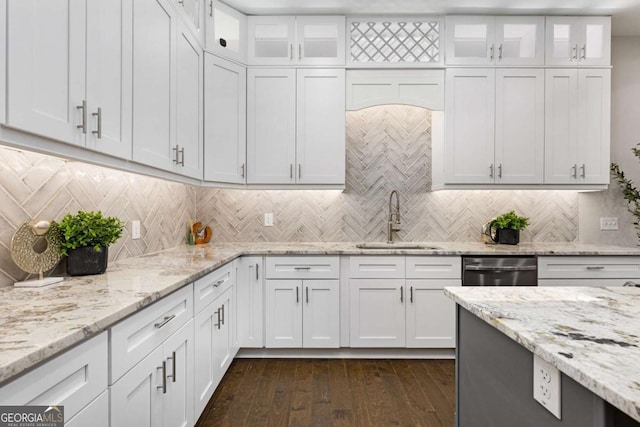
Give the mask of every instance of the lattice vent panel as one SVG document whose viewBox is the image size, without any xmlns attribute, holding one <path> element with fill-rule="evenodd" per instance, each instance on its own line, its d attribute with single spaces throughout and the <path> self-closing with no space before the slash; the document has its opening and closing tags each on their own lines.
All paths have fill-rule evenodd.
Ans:
<svg viewBox="0 0 640 427">
<path fill-rule="evenodd" d="M 357 21 L 350 21 L 350 58 L 352 63 L 436 63 L 440 61 L 440 37 L 441 23 L 437 21 L 383 21 L 379 20 Z"/>
</svg>

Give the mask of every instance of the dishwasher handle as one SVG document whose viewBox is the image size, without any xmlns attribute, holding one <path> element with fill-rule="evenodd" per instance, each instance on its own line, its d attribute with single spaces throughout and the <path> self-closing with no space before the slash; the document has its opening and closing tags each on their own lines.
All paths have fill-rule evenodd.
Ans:
<svg viewBox="0 0 640 427">
<path fill-rule="evenodd" d="M 500 271 L 533 271 L 537 270 L 537 266 L 533 265 L 525 266 L 489 266 L 469 264 L 464 267 L 466 271 L 491 271 L 495 272 Z"/>
</svg>

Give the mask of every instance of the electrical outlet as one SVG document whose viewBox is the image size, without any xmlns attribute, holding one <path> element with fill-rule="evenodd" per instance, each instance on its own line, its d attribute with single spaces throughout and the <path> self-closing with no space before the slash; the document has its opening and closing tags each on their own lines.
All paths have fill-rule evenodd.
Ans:
<svg viewBox="0 0 640 427">
<path fill-rule="evenodd" d="M 533 357 L 533 398 L 537 401 L 557 418 L 561 420 L 561 378 L 560 371 L 554 366 L 535 355 Z"/>
<path fill-rule="evenodd" d="M 274 224 L 274 220 L 273 213 L 265 213 L 264 216 L 264 225 L 267 226 L 273 226 Z"/>
<path fill-rule="evenodd" d="M 131 225 L 131 237 L 133 240 L 142 238 L 141 237 L 140 224 L 140 220 L 132 220 Z"/>
<path fill-rule="evenodd" d="M 603 230 L 610 231 L 617 230 L 619 229 L 618 224 L 618 218 L 616 217 L 601 217 L 600 220 L 600 229 Z"/>
</svg>

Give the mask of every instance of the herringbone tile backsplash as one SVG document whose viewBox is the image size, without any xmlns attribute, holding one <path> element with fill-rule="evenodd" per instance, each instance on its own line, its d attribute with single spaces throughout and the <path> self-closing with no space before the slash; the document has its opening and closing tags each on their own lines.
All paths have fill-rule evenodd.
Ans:
<svg viewBox="0 0 640 427">
<path fill-rule="evenodd" d="M 199 220 L 212 225 L 214 241 L 385 241 L 389 193 L 395 189 L 400 193 L 402 224 L 397 240 L 412 241 L 478 241 L 481 226 L 488 219 L 512 209 L 531 218 L 531 226 L 521 234 L 522 241 L 575 241 L 578 234 L 578 193 L 570 191 L 449 191 L 431 192 L 431 158 L 430 113 L 423 109 L 405 106 L 383 106 L 347 113 L 346 191 L 251 191 L 201 188 L 197 190 L 197 213 Z M 263 215 L 273 211 L 275 219 L 273 227 L 263 227 Z"/>
<path fill-rule="evenodd" d="M 74 213 L 80 210 L 101 210 L 105 215 L 118 217 L 126 222 L 126 230 L 121 239 L 109 248 L 109 260 L 126 258 L 177 246 L 185 243 L 189 219 L 195 218 L 195 188 L 180 184 L 76 162 L 70 162 L 47 156 L 0 147 L 0 286 L 12 285 L 14 281 L 28 277 L 13 262 L 10 255 L 10 244 L 13 234 L 19 225 L 34 218 L 49 220 L 59 220 L 68 212 Z M 141 220 L 141 239 L 130 240 L 131 220 Z"/>
</svg>

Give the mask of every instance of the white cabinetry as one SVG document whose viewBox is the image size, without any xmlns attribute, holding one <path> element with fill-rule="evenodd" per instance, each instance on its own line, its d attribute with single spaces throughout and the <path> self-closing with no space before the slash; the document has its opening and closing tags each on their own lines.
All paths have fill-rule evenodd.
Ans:
<svg viewBox="0 0 640 427">
<path fill-rule="evenodd" d="M 234 264 L 227 264 L 195 282 L 194 287 L 196 312 L 195 319 L 195 359 L 194 363 L 196 375 L 194 380 L 195 392 L 195 402 L 194 406 L 195 420 L 200 416 L 232 361 L 237 351 L 235 344 L 235 336 L 236 320 L 234 296 L 236 278 Z"/>
<path fill-rule="evenodd" d="M 359 256 L 350 258 L 350 347 L 405 347 L 428 348 L 450 348 L 455 346 L 455 305 L 444 296 L 443 290 L 445 286 L 460 286 L 461 282 L 460 257 L 428 257 Z"/>
<path fill-rule="evenodd" d="M 55 405 L 65 406 L 65 419 L 70 420 L 79 415 L 84 409 L 92 405 L 92 401 L 102 395 L 106 395 L 108 400 L 107 384 L 108 372 L 108 345 L 107 332 L 103 333 L 59 355 L 36 368 L 4 385 L 0 389 L 0 405 L 13 405 L 17 406 L 30 405 L 40 405 L 44 406 Z M 95 408 L 102 413 L 99 402 Z"/>
<path fill-rule="evenodd" d="M 611 17 L 591 17 L 586 16 L 582 17 L 546 17 L 546 65 L 573 66 L 609 66 L 611 59 Z"/>
<path fill-rule="evenodd" d="M 246 63 L 246 53 L 247 17 L 243 14 L 229 7 L 217 0 L 206 0 L 206 50 L 241 63 Z"/>
<path fill-rule="evenodd" d="M 237 317 L 239 346 L 243 348 L 262 348 L 264 344 L 263 317 L 264 310 L 263 273 L 263 257 L 243 257 L 239 259 L 237 271 L 236 295 Z"/>
<path fill-rule="evenodd" d="M 345 166 L 345 70 L 280 69 L 276 70 L 250 69 L 248 73 L 247 152 L 248 184 L 344 184 Z"/>
<path fill-rule="evenodd" d="M 609 184 L 611 71 L 607 69 L 546 69 L 546 79 L 545 114 L 546 118 L 545 133 L 545 183 L 554 184 Z"/>
<path fill-rule="evenodd" d="M 339 314 L 339 257 L 268 257 L 266 258 L 265 331 L 267 348 L 339 348 L 340 319 Z"/>
<path fill-rule="evenodd" d="M 194 355 L 193 286 L 186 286 L 123 321 L 111 328 L 111 424 L 119 426 L 163 426 L 168 427 L 193 425 Z"/>
<path fill-rule="evenodd" d="M 640 257 L 628 256 L 546 256 L 538 258 L 538 286 L 621 286 L 628 281 L 640 284 Z"/>
<path fill-rule="evenodd" d="M 131 26 L 126 17 L 130 15 L 131 4 L 123 0 L 67 1 L 54 0 L 43 3 L 33 0 L 7 2 L 8 37 L 7 54 L 8 58 L 7 93 L 7 125 L 67 143 L 80 145 L 115 156 L 127 159 L 131 158 L 131 107 Z"/>
<path fill-rule="evenodd" d="M 539 184 L 543 182 L 544 156 L 544 71 L 539 69 L 449 68 L 447 72 L 446 111 L 445 182 L 451 184 Z"/>
<path fill-rule="evenodd" d="M 144 164 L 194 177 L 202 177 L 202 52 L 193 36 L 177 18 L 177 14 L 168 0 L 140 0 L 134 2 L 133 9 L 134 32 L 133 43 L 133 118 L 133 160 Z"/>
<path fill-rule="evenodd" d="M 244 183 L 246 175 L 246 68 L 213 55 L 205 54 L 205 91 L 204 150 L 204 180 L 231 183 Z"/>
<path fill-rule="evenodd" d="M 341 16 L 251 16 L 248 20 L 248 64 L 253 65 L 345 65 L 345 18 Z"/>
<path fill-rule="evenodd" d="M 176 9 L 180 11 L 189 29 L 197 39 L 200 42 L 202 42 L 204 33 L 204 0 L 172 0 Z"/>
<path fill-rule="evenodd" d="M 521 65 L 544 65 L 544 35 L 545 21 L 544 17 L 530 16 L 447 16 L 446 21 L 447 36 L 446 63 L 450 65 L 504 65 L 508 66 Z"/>
<path fill-rule="evenodd" d="M 109 427 L 109 391 L 105 390 L 102 394 L 72 418 L 66 417 L 68 421 L 65 421 L 65 427 L 83 427 L 87 426 L 96 427 Z"/>
</svg>

